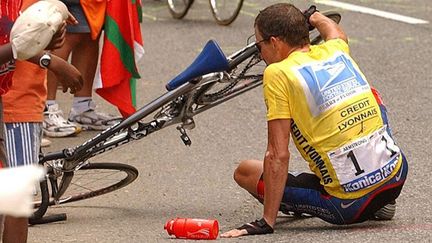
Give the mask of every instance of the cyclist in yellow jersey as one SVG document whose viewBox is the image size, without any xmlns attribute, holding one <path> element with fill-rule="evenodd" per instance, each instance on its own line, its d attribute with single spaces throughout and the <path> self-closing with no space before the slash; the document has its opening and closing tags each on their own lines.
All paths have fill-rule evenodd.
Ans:
<svg viewBox="0 0 432 243">
<path fill-rule="evenodd" d="M 242 161 L 234 173 L 235 181 L 264 204 L 263 218 L 224 233 L 221 237 L 235 237 L 246 235 L 273 233 L 276 218 L 278 211 L 299 214 L 306 213 L 320 218 L 332 224 L 348 224 L 357 223 L 372 219 L 390 220 L 395 214 L 395 200 L 399 195 L 407 175 L 408 168 L 406 159 L 394 141 L 387 121 L 386 110 L 376 90 L 372 88 L 354 60 L 350 57 L 347 37 L 340 27 L 330 19 L 319 13 L 314 6 L 303 13 L 292 4 L 282 3 L 270 6 L 259 13 L 255 20 L 256 45 L 268 66 L 264 72 L 263 85 L 268 124 L 268 143 L 264 161 L 252 160 Z M 290 154 L 288 148 L 290 136 L 301 155 L 308 162 L 311 173 L 298 173 L 288 172 Z M 317 46 L 310 45 L 308 28 L 317 28 L 325 42 Z"/>
</svg>

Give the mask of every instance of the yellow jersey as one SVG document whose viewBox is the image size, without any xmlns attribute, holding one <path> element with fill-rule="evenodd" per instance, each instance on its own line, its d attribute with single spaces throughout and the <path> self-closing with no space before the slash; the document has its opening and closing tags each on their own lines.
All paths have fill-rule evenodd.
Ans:
<svg viewBox="0 0 432 243">
<path fill-rule="evenodd" d="M 263 84 L 265 102 L 267 107 L 267 120 L 282 119 L 291 119 L 291 136 L 298 150 L 302 156 L 309 164 L 310 169 L 321 179 L 321 183 L 330 195 L 343 199 L 358 198 L 372 191 L 393 177 L 400 167 L 402 160 L 401 152 L 392 139 L 390 132 L 382 116 L 380 106 L 375 98 L 365 77 L 349 54 L 349 48 L 346 42 L 340 39 L 333 39 L 319 45 L 312 45 L 307 53 L 298 51 L 292 53 L 283 61 L 269 65 L 264 71 Z"/>
</svg>

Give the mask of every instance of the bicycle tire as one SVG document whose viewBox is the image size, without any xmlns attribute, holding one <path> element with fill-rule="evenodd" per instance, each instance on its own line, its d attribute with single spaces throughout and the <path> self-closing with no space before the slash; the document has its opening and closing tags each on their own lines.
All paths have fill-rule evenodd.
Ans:
<svg viewBox="0 0 432 243">
<path fill-rule="evenodd" d="M 168 7 L 169 11 L 173 18 L 177 19 L 181 19 L 185 17 L 194 1 L 195 0 L 168 0 Z"/>
<path fill-rule="evenodd" d="M 67 215 L 64 213 L 60 213 L 62 214 L 57 214 L 45 216 L 40 218 L 36 218 L 32 217 L 28 219 L 28 222 L 30 225 L 43 224 L 56 222 L 63 221 L 67 220 Z"/>
<path fill-rule="evenodd" d="M 134 167 L 129 165 L 118 163 L 88 163 L 75 172 L 63 175 L 60 183 L 64 180 L 68 181 L 67 188 L 56 203 L 53 198 L 50 199 L 49 204 L 51 206 L 55 204 L 63 204 L 91 198 L 109 193 L 125 187 L 134 181 L 138 175 L 138 170 Z M 51 184 L 58 182 L 55 180 L 49 180 Z"/>
<path fill-rule="evenodd" d="M 243 3 L 244 0 L 209 0 L 209 2 L 212 14 L 217 24 L 227 26 L 225 25 L 230 25 L 238 16 L 241 10 Z"/>
<path fill-rule="evenodd" d="M 38 202 L 35 206 L 36 210 L 35 210 L 30 218 L 31 219 L 36 219 L 34 220 L 40 219 L 43 217 L 47 210 L 49 206 L 49 196 L 48 183 L 46 178 L 39 183 L 40 192 L 39 190 L 38 194 L 39 193 L 41 198 L 39 204 Z"/>
</svg>

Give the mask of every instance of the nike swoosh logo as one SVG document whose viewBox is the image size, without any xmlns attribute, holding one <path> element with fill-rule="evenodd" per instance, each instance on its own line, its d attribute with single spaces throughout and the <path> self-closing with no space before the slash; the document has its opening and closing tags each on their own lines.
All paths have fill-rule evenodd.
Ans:
<svg viewBox="0 0 432 243">
<path fill-rule="evenodd" d="M 396 176 L 395 178 L 397 183 L 399 181 L 402 175 L 403 169 L 404 162 L 403 164 L 403 161 L 399 172 Z"/>
<path fill-rule="evenodd" d="M 343 202 L 340 204 L 343 209 L 349 208 L 351 206 L 356 202 L 358 201 L 356 200 L 353 201 L 347 204 L 343 203 Z"/>
</svg>

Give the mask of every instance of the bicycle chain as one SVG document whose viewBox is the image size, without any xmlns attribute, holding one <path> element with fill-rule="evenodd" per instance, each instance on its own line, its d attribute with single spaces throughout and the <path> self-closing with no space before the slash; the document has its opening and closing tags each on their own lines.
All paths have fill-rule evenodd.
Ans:
<svg viewBox="0 0 432 243">
<path fill-rule="evenodd" d="M 233 82 L 224 88 L 214 93 L 210 94 L 204 94 L 203 98 L 207 101 L 209 100 L 212 101 L 219 99 L 226 93 L 234 87 L 235 87 L 245 73 L 253 66 L 258 63 L 263 59 L 259 58 L 259 54 L 257 53 L 251 58 L 246 66 L 241 73 L 237 76 L 236 81 Z M 255 59 L 255 61 L 252 65 L 252 63 Z"/>
</svg>

